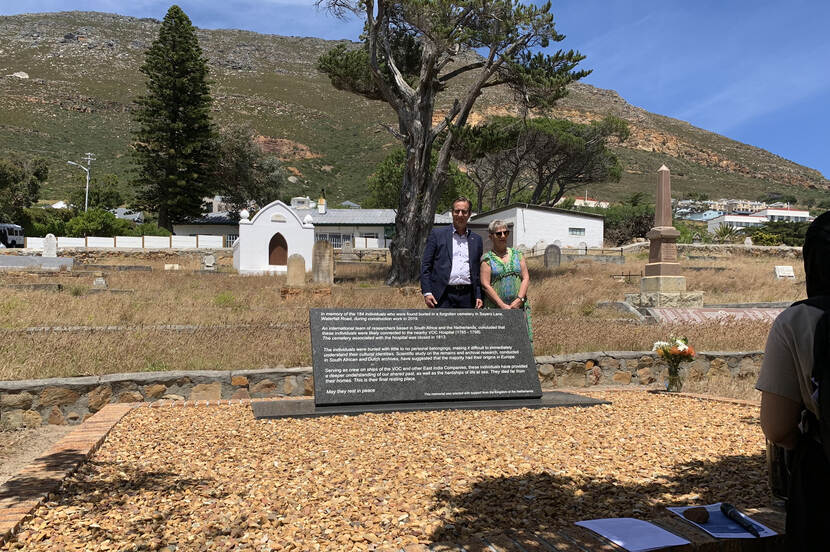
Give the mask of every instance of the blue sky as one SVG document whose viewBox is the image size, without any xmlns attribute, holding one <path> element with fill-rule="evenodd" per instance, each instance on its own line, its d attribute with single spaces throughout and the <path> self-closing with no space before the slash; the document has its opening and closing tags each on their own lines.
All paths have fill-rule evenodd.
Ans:
<svg viewBox="0 0 830 552">
<path fill-rule="evenodd" d="M 617 91 L 626 101 L 652 112 L 676 118 L 763 149 L 815 169 L 830 177 L 830 140 L 826 137 L 830 128 L 830 41 L 825 30 L 830 17 L 830 3 L 825 0 L 792 0 L 788 2 L 759 0 L 561 0 L 552 2 L 558 30 L 568 37 L 556 47 L 577 49 L 588 56 L 582 64 L 594 72 L 583 82 Z M 234 28 L 274 34 L 356 39 L 363 25 L 357 20 L 343 22 L 315 9 L 314 0 L 181 0 L 179 4 L 197 26 L 205 28 Z M 67 10 L 91 10 L 162 19 L 171 2 L 143 0 L 0 0 L 0 15 Z"/>
</svg>

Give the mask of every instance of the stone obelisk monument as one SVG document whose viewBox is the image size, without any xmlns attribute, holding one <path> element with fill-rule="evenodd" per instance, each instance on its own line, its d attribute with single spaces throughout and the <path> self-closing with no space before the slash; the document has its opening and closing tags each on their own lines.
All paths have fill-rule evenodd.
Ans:
<svg viewBox="0 0 830 552">
<path fill-rule="evenodd" d="M 681 268 L 677 260 L 677 250 L 676 241 L 680 234 L 672 225 L 670 170 L 664 164 L 658 171 L 658 181 L 655 211 L 655 225 L 645 236 L 650 240 L 649 255 L 649 261 L 644 270 L 644 276 L 641 281 L 641 293 L 662 292 L 680 293 L 686 291 L 686 282 L 685 277 L 681 275 Z"/>
<path fill-rule="evenodd" d="M 655 212 L 655 225 L 646 235 L 650 242 L 648 263 L 645 267 L 639 294 L 626 294 L 626 301 L 640 307 L 680 307 L 703 306 L 703 292 L 686 292 L 686 279 L 682 275 L 677 253 L 676 243 L 680 233 L 672 224 L 670 171 L 664 164 L 658 171 L 658 181 Z"/>
</svg>

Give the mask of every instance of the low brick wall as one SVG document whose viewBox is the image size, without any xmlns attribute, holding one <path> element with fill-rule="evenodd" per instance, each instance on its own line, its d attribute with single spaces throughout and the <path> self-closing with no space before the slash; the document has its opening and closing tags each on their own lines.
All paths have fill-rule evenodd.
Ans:
<svg viewBox="0 0 830 552">
<path fill-rule="evenodd" d="M 35 427 L 45 424 L 78 424 L 109 403 L 153 402 L 159 400 L 205 400 L 308 396 L 313 394 L 312 368 L 308 367 L 233 371 L 186 371 L 131 373 L 96 376 L 0 382 L 0 427 L 5 428 Z M 537 372 L 543 389 L 590 387 L 596 385 L 647 386 L 666 380 L 666 365 L 651 351 L 632 352 L 622 351 L 536 357 Z M 757 379 L 763 352 L 699 352 L 695 360 L 682 366 L 681 371 L 686 379 L 693 381 L 711 378 Z"/>
</svg>

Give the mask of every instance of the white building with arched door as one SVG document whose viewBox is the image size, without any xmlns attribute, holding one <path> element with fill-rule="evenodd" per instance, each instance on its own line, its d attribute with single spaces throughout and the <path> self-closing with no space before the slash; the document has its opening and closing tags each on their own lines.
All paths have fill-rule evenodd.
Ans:
<svg viewBox="0 0 830 552">
<path fill-rule="evenodd" d="M 287 205 L 278 200 L 269 204 L 257 212 L 253 218 L 249 219 L 245 210 L 239 224 L 239 237 L 233 246 L 233 267 L 241 274 L 255 274 L 284 273 L 287 269 L 287 260 L 290 255 L 301 254 L 305 260 L 306 273 L 311 270 L 311 258 L 315 237 L 310 215 L 306 215 L 303 219 Z"/>
</svg>

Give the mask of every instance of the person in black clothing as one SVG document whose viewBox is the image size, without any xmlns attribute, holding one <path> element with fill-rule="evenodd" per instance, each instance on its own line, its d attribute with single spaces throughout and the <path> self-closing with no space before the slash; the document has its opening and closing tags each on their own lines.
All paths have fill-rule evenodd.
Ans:
<svg viewBox="0 0 830 552">
<path fill-rule="evenodd" d="M 830 313 L 830 211 L 816 218 L 808 229 L 803 249 L 803 256 L 808 299 L 793 304 L 777 317 L 769 333 L 760 374 L 756 387 L 762 392 L 761 411 L 761 426 L 768 440 L 790 451 L 787 455 L 789 471 L 786 530 L 787 549 L 800 551 L 825 550 L 827 525 L 830 520 L 830 440 Z"/>
</svg>

